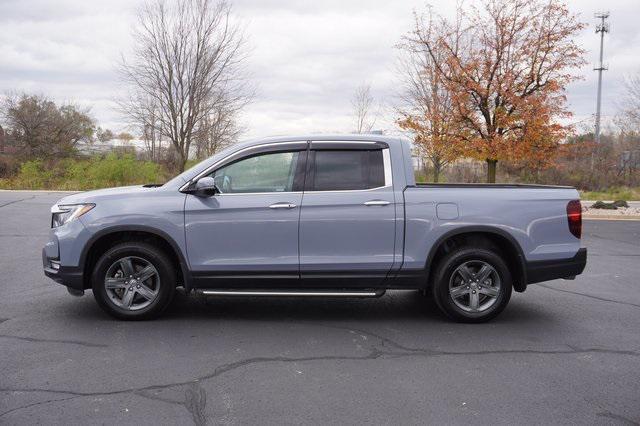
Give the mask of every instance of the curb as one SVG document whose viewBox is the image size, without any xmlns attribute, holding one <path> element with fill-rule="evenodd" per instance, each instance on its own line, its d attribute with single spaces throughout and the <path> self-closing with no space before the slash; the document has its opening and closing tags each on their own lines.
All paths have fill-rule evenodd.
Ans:
<svg viewBox="0 0 640 426">
<path fill-rule="evenodd" d="M 83 192 L 85 191 L 80 191 L 58 190 L 16 190 L 4 189 L 0 189 L 0 193 L 4 192 L 13 193 L 76 193 Z"/>
<path fill-rule="evenodd" d="M 636 215 L 596 215 L 598 216 L 583 215 L 582 218 L 584 220 L 599 220 L 622 221 L 640 221 L 640 216 Z"/>
</svg>

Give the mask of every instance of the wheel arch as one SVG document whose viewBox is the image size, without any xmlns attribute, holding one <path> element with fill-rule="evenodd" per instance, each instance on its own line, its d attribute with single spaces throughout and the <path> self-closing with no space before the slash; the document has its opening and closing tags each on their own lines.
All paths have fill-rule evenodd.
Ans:
<svg viewBox="0 0 640 426">
<path fill-rule="evenodd" d="M 160 246 L 172 259 L 175 263 L 178 274 L 178 279 L 184 286 L 186 291 L 191 290 L 191 276 L 188 268 L 188 264 L 179 246 L 175 240 L 165 232 L 149 226 L 125 225 L 120 226 L 115 226 L 103 229 L 92 236 L 84 247 L 80 257 L 80 264 L 83 271 L 83 285 L 85 289 L 91 288 L 91 281 L 92 269 L 99 256 L 109 247 L 119 242 L 132 241 L 149 241 Z"/>
<path fill-rule="evenodd" d="M 487 244 L 497 247 L 505 258 L 513 276 L 513 286 L 515 291 L 520 292 L 525 291 L 527 284 L 525 256 L 520 245 L 512 235 L 505 231 L 499 228 L 479 225 L 480 226 L 466 226 L 448 231 L 437 239 L 428 254 L 425 266 L 426 274 L 428 278 L 428 282 L 431 282 L 432 274 L 439 259 L 454 247 L 462 245 Z"/>
</svg>

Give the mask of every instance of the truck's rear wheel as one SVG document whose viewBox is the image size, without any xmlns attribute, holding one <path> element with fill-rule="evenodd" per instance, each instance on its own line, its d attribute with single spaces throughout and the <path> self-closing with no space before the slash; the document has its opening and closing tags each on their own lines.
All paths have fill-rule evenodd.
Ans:
<svg viewBox="0 0 640 426">
<path fill-rule="evenodd" d="M 432 292 L 437 305 L 447 316 L 457 321 L 474 323 L 487 321 L 498 315 L 506 306 L 511 296 L 512 288 L 512 278 L 508 267 L 500 255 L 493 250 L 486 248 L 478 248 L 465 247 L 456 250 L 448 254 L 440 261 L 434 274 Z"/>
<path fill-rule="evenodd" d="M 172 300 L 176 285 L 176 275 L 172 263 L 164 252 L 149 244 L 140 242 L 126 242 L 117 245 L 106 251 L 97 261 L 92 276 L 92 286 L 94 297 L 101 308 L 114 317 L 125 320 L 135 320 L 150 319 L 159 315 L 168 305 Z"/>
</svg>

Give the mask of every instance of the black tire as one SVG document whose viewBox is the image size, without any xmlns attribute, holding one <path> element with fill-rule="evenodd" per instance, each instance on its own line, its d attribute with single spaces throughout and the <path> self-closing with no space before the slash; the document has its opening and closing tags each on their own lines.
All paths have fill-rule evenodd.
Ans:
<svg viewBox="0 0 640 426">
<path fill-rule="evenodd" d="M 118 244 L 107 250 L 96 262 L 92 275 L 92 288 L 95 300 L 102 309 L 110 315 L 121 320 L 144 320 L 156 318 L 165 310 L 172 300 L 175 292 L 177 278 L 174 265 L 165 252 L 148 243 L 131 241 Z M 116 304 L 117 296 L 112 292 L 109 296 L 105 283 L 107 272 L 119 260 L 130 256 L 140 262 L 146 262 L 154 267 L 157 273 L 149 282 L 157 293 L 148 305 L 136 310 L 128 310 Z M 134 268 L 142 266 L 134 264 Z M 141 296 L 135 296 L 139 301 Z"/>
<path fill-rule="evenodd" d="M 506 306 L 510 299 L 512 291 L 512 278 L 509 268 L 497 250 L 486 248 L 463 247 L 449 253 L 439 262 L 433 275 L 432 294 L 439 309 L 450 318 L 458 322 L 473 323 L 485 322 L 497 316 Z M 487 307 L 480 311 L 471 311 L 471 294 L 464 294 L 455 300 L 450 293 L 450 282 L 454 287 L 464 281 L 462 275 L 456 270 L 467 267 L 473 269 L 475 264 L 477 268 L 488 265 L 494 269 L 488 282 L 492 292 L 497 292 L 497 296 L 482 295 L 479 293 L 487 291 L 487 286 L 482 290 L 483 283 L 478 283 L 472 280 L 464 282 L 470 283 L 467 291 L 477 291 L 481 305 L 476 305 L 482 307 L 482 300 L 485 300 Z M 495 283 L 499 283 L 499 289 L 494 288 Z M 461 307 L 466 303 L 470 306 Z"/>
</svg>

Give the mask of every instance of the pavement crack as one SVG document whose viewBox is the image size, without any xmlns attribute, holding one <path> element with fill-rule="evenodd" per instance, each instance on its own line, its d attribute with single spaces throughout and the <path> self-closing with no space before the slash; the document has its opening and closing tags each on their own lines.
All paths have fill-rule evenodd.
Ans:
<svg viewBox="0 0 640 426">
<path fill-rule="evenodd" d="M 415 354 L 419 354 L 425 356 L 459 356 L 474 355 L 479 356 L 483 355 L 504 354 L 537 354 L 541 355 L 564 354 L 603 353 L 622 355 L 640 356 L 640 352 L 629 350 L 620 350 L 601 348 L 589 348 L 585 349 L 567 345 L 569 350 L 564 349 L 554 350 L 530 350 L 524 349 L 504 350 L 468 351 L 445 351 L 422 348 L 416 348 L 405 346 L 391 339 L 366 330 L 340 326 L 323 324 L 326 327 L 345 330 L 354 333 L 359 333 L 371 336 L 379 340 L 382 347 L 386 347 L 391 346 L 401 351 L 394 356 L 410 356 Z M 389 355 L 394 354 L 393 350 L 382 353 Z"/>
<path fill-rule="evenodd" d="M 639 426 L 640 424 L 639 422 L 633 420 L 620 415 L 616 414 L 606 411 L 607 412 L 600 412 L 596 414 L 599 417 L 603 417 L 611 420 L 615 420 L 625 425 L 635 426 Z"/>
<path fill-rule="evenodd" d="M 194 422 L 198 426 L 207 424 L 206 410 L 206 392 L 199 383 L 251 365 L 274 363 L 293 363 L 323 361 L 362 361 L 382 359 L 392 359 L 402 357 L 414 357 L 433 358 L 437 357 L 503 355 L 517 354 L 526 355 L 570 355 L 596 353 L 603 354 L 640 357 L 640 352 L 632 350 L 621 350 L 602 348 L 580 348 L 567 345 L 566 348 L 544 350 L 526 349 L 504 349 L 473 351 L 447 351 L 424 348 L 413 348 L 402 345 L 390 339 L 368 331 L 334 325 L 323 324 L 322 326 L 331 328 L 340 329 L 363 336 L 370 336 L 378 340 L 378 344 L 372 344 L 368 353 L 361 355 L 327 355 L 296 357 L 275 356 L 267 357 L 252 357 L 220 365 L 209 373 L 193 379 L 169 383 L 128 388 L 109 391 L 74 391 L 61 389 L 43 388 L 30 388 L 8 387 L 0 388 L 0 392 L 37 392 L 67 395 L 67 398 L 50 400 L 15 408 L 9 412 L 14 412 L 31 406 L 44 404 L 48 402 L 93 396 L 105 396 L 132 393 L 150 399 L 172 404 L 183 405 L 190 413 Z M 150 392 L 154 391 L 168 389 L 182 386 L 186 386 L 184 401 L 163 398 Z M 0 417 L 9 413 L 5 412 Z"/>
<path fill-rule="evenodd" d="M 248 365 L 260 363 L 285 362 L 302 362 L 322 360 L 362 360 L 378 358 L 383 354 L 375 349 L 370 354 L 363 356 L 328 356 L 292 357 L 258 357 L 245 359 L 222 365 L 216 368 L 210 373 L 200 377 L 190 380 L 174 382 L 166 384 L 152 385 L 136 388 L 134 387 L 109 391 L 101 391 L 89 392 L 60 389 L 28 387 L 1 387 L 0 392 L 38 392 L 69 395 L 76 397 L 101 396 L 118 395 L 118 394 L 131 393 L 138 394 L 144 397 L 151 398 L 147 391 L 165 389 L 180 386 L 185 386 L 202 381 L 214 378 L 228 372 Z M 177 401 L 165 400 L 165 402 L 178 403 Z M 156 397 L 153 399 L 164 400 Z"/>
<path fill-rule="evenodd" d="M 24 336 L 19 336 L 4 334 L 0 334 L 0 338 L 5 338 L 14 339 L 31 342 L 38 343 L 52 343 L 71 344 L 78 345 L 86 347 L 109 347 L 105 344 L 100 344 L 81 341 L 75 340 L 47 339 L 30 337 Z"/>
<path fill-rule="evenodd" d="M 321 324 L 321 326 L 334 329 L 343 330 L 353 334 L 357 334 L 369 336 L 379 340 L 382 347 L 390 346 L 400 350 L 407 351 L 411 351 L 422 350 L 418 349 L 407 347 L 396 342 L 391 339 L 377 334 L 370 331 L 351 327 L 342 326 L 327 324 Z"/>
<path fill-rule="evenodd" d="M 49 403 L 69 400 L 77 397 L 75 396 L 71 396 L 69 397 L 61 398 L 45 400 L 46 401 L 41 401 L 17 407 L 14 408 L 0 413 L 0 417 L 2 417 L 11 413 L 17 411 L 40 405 L 48 404 Z"/>
<path fill-rule="evenodd" d="M 159 395 L 155 394 L 150 394 L 149 392 L 145 391 L 134 391 L 133 394 L 152 400 L 158 401 L 170 404 L 180 405 L 183 406 L 185 402 L 161 397 Z"/>
<path fill-rule="evenodd" d="M 156 394 L 152 394 L 147 391 L 133 391 L 134 394 L 151 400 L 158 401 L 169 404 L 178 405 L 184 407 L 190 414 L 196 426 L 202 426 L 207 424 L 205 412 L 206 402 L 206 391 L 196 382 L 192 382 L 185 391 L 184 400 L 179 400 L 164 398 Z"/>
<path fill-rule="evenodd" d="M 22 199 L 14 200 L 0 205 L 0 208 L 2 208 L 6 206 L 24 201 L 30 200 L 35 198 L 36 197 L 35 195 L 33 196 Z"/>
<path fill-rule="evenodd" d="M 193 382 L 185 391 L 185 398 L 184 405 L 191 414 L 195 425 L 198 426 L 203 426 L 207 424 L 207 421 L 205 412 L 207 397 L 205 389 L 200 386 L 198 382 Z"/>
<path fill-rule="evenodd" d="M 407 348 L 401 351 L 384 351 L 374 348 L 367 354 L 358 356 L 342 355 L 311 356 L 303 357 L 253 357 L 218 366 L 212 372 L 191 380 L 179 381 L 166 384 L 150 385 L 137 388 L 133 387 L 118 390 L 87 392 L 66 390 L 62 389 L 6 387 L 0 388 L 0 392 L 43 392 L 72 395 L 79 397 L 116 395 L 126 393 L 137 393 L 145 397 L 151 396 L 140 392 L 164 389 L 179 386 L 184 386 L 218 377 L 226 373 L 249 365 L 267 363 L 288 363 L 341 360 L 373 360 L 388 357 L 423 355 L 427 357 L 462 356 L 479 356 L 501 354 L 519 354 L 552 355 L 598 353 L 640 357 L 640 352 L 632 350 L 619 350 L 603 348 L 578 348 L 567 345 L 567 349 L 540 350 L 526 349 L 515 349 L 472 351 L 445 351 L 415 348 Z M 179 403 L 176 401 L 168 400 L 164 402 Z"/>
<path fill-rule="evenodd" d="M 371 360 L 379 358 L 385 354 L 374 348 L 369 354 L 361 356 L 336 355 L 300 357 L 255 357 L 241 360 L 219 366 L 211 373 L 200 377 L 196 380 L 202 381 L 214 378 L 230 371 L 253 364 L 281 362 L 282 363 L 289 363 L 315 361 L 338 360 Z"/>
<path fill-rule="evenodd" d="M 597 300 L 602 301 L 619 304 L 640 308 L 640 304 L 638 304 L 605 298 L 597 296 L 567 290 L 555 288 L 547 285 L 538 283 L 537 286 L 543 287 L 550 290 L 566 293 L 577 295 Z"/>
</svg>

